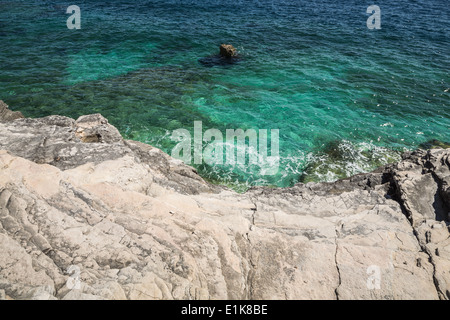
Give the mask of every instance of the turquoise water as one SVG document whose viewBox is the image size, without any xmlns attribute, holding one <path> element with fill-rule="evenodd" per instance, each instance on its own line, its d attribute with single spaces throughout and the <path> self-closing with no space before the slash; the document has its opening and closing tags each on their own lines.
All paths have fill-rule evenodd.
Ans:
<svg viewBox="0 0 450 320">
<path fill-rule="evenodd" d="M 201 175 L 210 180 L 235 186 L 262 185 L 288 186 L 300 181 L 332 181 L 397 160 L 401 152 L 432 139 L 450 141 L 449 78 L 450 43 L 448 26 L 450 11 L 447 1 L 375 1 L 381 9 L 381 30 L 369 30 L 366 25 L 368 3 L 352 0 L 340 5 L 334 1 L 170 1 L 88 1 L 76 2 L 81 9 L 81 30 L 67 30 L 65 9 L 73 3 L 62 1 L 0 1 L 0 99 L 31 118 L 56 114 L 73 117 L 100 112 L 127 138 L 149 143 L 170 153 L 176 143 L 170 139 L 173 129 L 186 128 L 192 132 L 194 121 L 203 121 L 203 129 L 216 128 L 225 134 L 225 129 L 279 129 L 281 162 L 277 174 L 264 177 L 255 166 L 195 165 Z M 220 43 L 232 43 L 238 50 L 242 60 L 232 65 L 204 66 L 199 60 L 217 53 Z"/>
</svg>

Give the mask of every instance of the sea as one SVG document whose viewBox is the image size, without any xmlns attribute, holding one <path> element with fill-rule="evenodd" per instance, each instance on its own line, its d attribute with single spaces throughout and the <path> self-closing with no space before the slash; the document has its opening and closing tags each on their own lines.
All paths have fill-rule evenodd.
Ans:
<svg viewBox="0 0 450 320">
<path fill-rule="evenodd" d="M 57 114 L 76 118 L 84 114 L 100 113 L 127 138 L 144 142 L 171 154 L 179 142 L 172 137 L 175 130 L 184 129 L 194 137 L 194 122 L 201 122 L 203 132 L 214 128 L 225 136 L 226 130 L 267 130 L 269 154 L 274 140 L 270 138 L 270 130 L 278 130 L 279 160 L 271 174 L 265 174 L 257 164 L 205 163 L 189 163 L 208 181 L 243 191 L 252 186 L 288 187 L 300 182 L 334 181 L 399 160 L 403 152 L 416 149 L 431 140 L 448 142 L 450 138 L 450 7 L 448 1 L 440 0 L 295 0 L 113 0 L 109 1 L 85 0 L 59 1 L 16 0 L 0 2 L 0 99 L 27 117 L 40 117 Z M 220 44 L 233 44 L 239 55 L 232 59 L 218 58 Z M 260 149 L 247 148 L 247 159 Z M 367 9 L 377 5 L 379 15 L 374 18 L 375 11 Z M 78 13 L 67 9 L 75 5 L 80 9 Z M 374 21 L 379 21 L 379 28 L 374 28 Z M 79 29 L 73 24 L 80 21 Z"/>
</svg>

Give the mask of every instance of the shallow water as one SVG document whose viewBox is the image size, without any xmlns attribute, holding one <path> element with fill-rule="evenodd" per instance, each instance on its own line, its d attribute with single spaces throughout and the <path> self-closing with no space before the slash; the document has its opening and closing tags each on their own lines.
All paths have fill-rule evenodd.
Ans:
<svg viewBox="0 0 450 320">
<path fill-rule="evenodd" d="M 58 114 L 74 117 L 100 112 L 128 138 L 152 144 L 170 153 L 176 143 L 170 139 L 172 131 L 179 128 L 193 129 L 194 121 L 203 121 L 203 129 L 216 128 L 225 134 L 225 129 L 279 129 L 281 162 L 277 174 L 265 177 L 256 166 L 196 165 L 199 171 L 206 179 L 234 186 L 257 185 L 289 186 L 298 181 L 330 181 L 364 171 L 398 159 L 400 152 L 432 139 L 449 140 L 450 119 L 449 78 L 450 45 L 448 25 L 450 10 L 446 1 L 377 1 L 382 13 L 381 30 L 367 30 L 367 5 L 355 0 L 340 4 L 330 0 L 313 1 L 112 1 L 104 2 L 89 0 L 76 2 L 82 13 L 82 30 L 68 30 L 66 24 L 68 3 L 64 1 L 0 1 L 0 99 L 30 117 Z M 198 61 L 217 53 L 219 43 L 231 43 L 238 48 L 242 60 L 232 65 L 207 66 Z"/>
</svg>

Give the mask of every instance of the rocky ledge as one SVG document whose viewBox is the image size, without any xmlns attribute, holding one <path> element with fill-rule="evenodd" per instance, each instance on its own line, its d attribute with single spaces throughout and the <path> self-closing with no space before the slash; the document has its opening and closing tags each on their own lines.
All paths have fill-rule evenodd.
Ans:
<svg viewBox="0 0 450 320">
<path fill-rule="evenodd" d="M 333 183 L 309 183 L 283 189 L 254 188 L 242 195 L 207 183 L 190 167 L 149 145 L 123 139 L 102 115 L 88 115 L 75 120 L 60 116 L 31 119 L 22 118 L 0 104 L 0 299 L 450 299 L 450 248 L 449 225 L 450 197 L 450 149 L 421 150 L 405 154 L 401 162 Z"/>
</svg>

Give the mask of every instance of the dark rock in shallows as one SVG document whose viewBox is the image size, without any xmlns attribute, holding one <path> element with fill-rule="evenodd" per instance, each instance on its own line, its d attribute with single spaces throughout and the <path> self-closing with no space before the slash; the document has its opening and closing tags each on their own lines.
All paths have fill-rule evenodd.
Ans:
<svg viewBox="0 0 450 320">
<path fill-rule="evenodd" d="M 215 55 L 213 56 L 205 57 L 198 60 L 203 66 L 207 67 L 211 67 L 218 66 L 227 67 L 232 65 L 239 61 L 238 60 L 237 58 L 229 58 L 223 57 L 219 55 Z"/>
<path fill-rule="evenodd" d="M 446 142 L 437 140 L 438 139 L 432 139 L 434 140 L 430 140 L 419 145 L 419 148 L 427 150 L 430 149 L 445 149 L 450 148 L 450 142 Z"/>
</svg>

